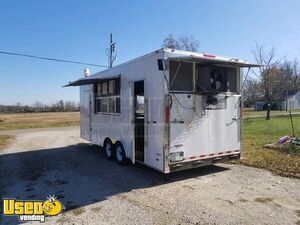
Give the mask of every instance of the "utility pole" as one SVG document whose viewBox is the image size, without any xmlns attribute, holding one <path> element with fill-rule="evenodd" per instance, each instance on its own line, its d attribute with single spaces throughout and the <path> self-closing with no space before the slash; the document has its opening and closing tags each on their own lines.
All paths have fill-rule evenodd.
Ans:
<svg viewBox="0 0 300 225">
<path fill-rule="evenodd" d="M 109 68 L 112 68 L 114 60 L 116 59 L 116 55 L 115 57 L 113 54 L 116 50 L 116 42 L 113 42 L 112 32 L 111 34 L 110 32 L 110 37 L 109 52 Z"/>
</svg>

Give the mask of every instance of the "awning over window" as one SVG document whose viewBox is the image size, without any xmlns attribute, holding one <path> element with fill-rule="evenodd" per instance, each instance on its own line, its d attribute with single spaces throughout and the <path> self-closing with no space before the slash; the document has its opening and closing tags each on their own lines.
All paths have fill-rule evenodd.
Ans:
<svg viewBox="0 0 300 225">
<path fill-rule="evenodd" d="M 219 65 L 228 65 L 242 67 L 258 67 L 262 66 L 262 65 L 245 62 L 245 61 L 237 59 L 228 59 L 212 56 L 211 55 L 205 56 L 205 54 L 202 55 L 204 56 L 193 56 L 195 55 L 187 56 L 173 56 L 168 58 L 171 60 L 179 60 L 195 62 L 210 64 Z"/>
<path fill-rule="evenodd" d="M 118 78 L 121 76 L 119 75 L 117 75 L 115 76 L 96 77 L 88 77 L 82 78 L 72 82 L 70 82 L 67 84 L 62 87 L 78 86 L 87 85 L 88 85 L 97 83 L 110 80 L 113 79 Z"/>
</svg>

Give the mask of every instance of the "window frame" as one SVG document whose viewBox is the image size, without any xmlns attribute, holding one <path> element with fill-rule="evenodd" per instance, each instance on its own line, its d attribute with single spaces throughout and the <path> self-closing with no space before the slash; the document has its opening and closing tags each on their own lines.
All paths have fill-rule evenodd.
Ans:
<svg viewBox="0 0 300 225">
<path fill-rule="evenodd" d="M 242 82 L 241 76 L 242 74 L 241 67 L 234 65 L 227 64 L 225 65 L 221 63 L 206 63 L 189 60 L 175 59 L 169 59 L 168 62 L 168 89 L 169 93 L 178 94 L 197 94 L 196 87 L 196 79 L 197 73 L 196 75 L 197 65 L 200 64 L 207 64 L 207 66 L 212 67 L 221 67 L 226 69 L 227 68 L 232 68 L 236 69 L 235 78 L 233 79 L 236 79 L 235 89 L 234 91 L 230 91 L 230 93 L 236 94 L 240 94 L 241 92 L 241 83 L 239 82 Z M 172 89 L 171 84 L 171 76 L 170 65 L 173 60 L 173 62 L 184 63 L 191 63 L 193 64 L 192 69 L 192 89 L 191 91 L 187 90 L 186 91 L 180 90 L 176 90 Z M 224 93 L 227 91 L 221 91 L 218 93 Z M 226 81 L 228 80 L 227 78 Z"/>
<path fill-rule="evenodd" d="M 168 63 L 169 75 L 169 92 L 172 93 L 178 93 L 185 94 L 183 93 L 191 94 L 195 92 L 195 67 L 196 63 L 192 61 L 184 60 L 171 59 Z M 176 62 L 180 64 L 181 63 L 185 63 L 192 64 L 192 74 L 191 80 L 192 78 L 192 83 L 191 90 L 174 90 L 172 86 L 171 88 L 171 81 L 172 83 L 171 76 L 171 72 L 170 68 L 171 66 L 171 62 Z M 177 68 L 178 70 L 178 67 Z"/>
<path fill-rule="evenodd" d="M 95 114 L 112 115 L 120 115 L 121 113 L 121 78 L 119 77 L 117 78 L 106 79 L 95 84 L 94 101 L 95 104 L 94 111 Z M 102 85 L 106 82 L 107 90 L 106 94 L 103 94 L 103 87 Z M 106 105 L 107 110 L 103 111 L 103 99 L 106 103 L 107 101 L 107 107 Z M 113 105 L 114 112 L 110 112 L 110 103 L 113 102 L 114 106 Z M 111 93 L 110 91 L 109 84 L 113 82 L 113 88 L 112 86 L 113 91 Z M 101 91 L 100 96 L 98 92 L 97 94 L 98 86 L 99 84 L 101 87 Z M 119 103 L 119 107 L 118 105 L 117 103 Z M 100 101 L 100 103 L 97 102 Z"/>
</svg>

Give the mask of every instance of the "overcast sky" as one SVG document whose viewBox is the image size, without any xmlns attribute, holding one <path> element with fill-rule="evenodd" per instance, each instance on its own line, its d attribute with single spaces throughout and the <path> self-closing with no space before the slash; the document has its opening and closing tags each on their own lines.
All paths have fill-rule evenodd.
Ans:
<svg viewBox="0 0 300 225">
<path fill-rule="evenodd" d="M 108 45 L 109 33 L 112 32 L 117 43 L 118 55 L 116 65 L 160 48 L 163 40 L 170 32 L 176 36 L 185 35 L 192 35 L 201 42 L 201 52 L 205 52 L 241 58 L 249 61 L 253 61 L 252 51 L 255 46 L 255 42 L 269 46 L 274 45 L 278 52 L 279 56 L 285 56 L 292 60 L 300 54 L 300 0 L 290 0 L 229 0 L 225 1 L 217 0 L 203 1 L 199 0 L 179 1 L 146 0 L 140 1 L 110 1 L 88 0 L 84 1 L 66 0 L 51 0 L 46 1 L 30 0 L 23 1 L 15 0 L 0 0 L 0 51 L 6 51 L 45 56 L 107 65 L 107 58 L 105 51 Z M 0 54 L 0 104 L 14 104 L 18 102 L 25 104 L 31 104 L 37 100 L 46 103 L 51 103 L 61 99 L 79 101 L 79 88 L 62 88 L 61 86 L 82 76 L 84 66 L 78 65 L 38 60 Z M 97 72 L 101 68 L 89 67 L 92 72 Z"/>
</svg>

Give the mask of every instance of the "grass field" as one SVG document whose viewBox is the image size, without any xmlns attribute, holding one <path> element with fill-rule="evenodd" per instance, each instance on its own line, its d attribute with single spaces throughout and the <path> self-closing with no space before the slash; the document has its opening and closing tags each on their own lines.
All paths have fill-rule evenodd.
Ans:
<svg viewBox="0 0 300 225">
<path fill-rule="evenodd" d="M 13 136 L 7 135 L 0 135 L 0 152 L 6 147 L 10 140 L 11 141 L 13 138 Z"/>
<path fill-rule="evenodd" d="M 262 149 L 263 145 L 268 143 L 277 142 L 280 137 L 284 135 L 292 135 L 291 123 L 289 117 L 275 117 L 268 121 L 262 118 L 248 119 L 244 121 L 244 157 L 242 161 L 236 162 L 246 165 L 260 168 L 264 168 L 269 170 L 279 175 L 296 177 L 300 178 L 300 152 L 298 153 L 281 152 L 278 150 L 266 149 Z M 293 118 L 295 131 L 295 135 L 300 138 L 300 116 L 294 116 Z"/>
<path fill-rule="evenodd" d="M 29 113 L 7 114 L 0 114 L 0 130 L 22 129 L 33 128 L 57 127 L 74 126 L 79 126 L 80 119 L 79 112 L 54 112 L 50 113 Z"/>
<path fill-rule="evenodd" d="M 254 118 L 258 117 L 262 118 L 266 117 L 266 111 L 256 111 L 252 108 L 244 108 L 243 113 L 244 118 Z M 285 116 L 289 116 L 289 112 L 277 110 L 271 110 L 271 117 L 278 117 Z M 292 114 L 296 115 L 300 115 L 300 110 L 292 110 Z"/>
</svg>

